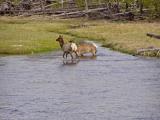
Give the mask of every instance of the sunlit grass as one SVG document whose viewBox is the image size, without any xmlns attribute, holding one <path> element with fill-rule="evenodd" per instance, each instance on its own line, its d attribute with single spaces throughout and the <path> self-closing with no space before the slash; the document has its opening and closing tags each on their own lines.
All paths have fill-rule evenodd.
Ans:
<svg viewBox="0 0 160 120">
<path fill-rule="evenodd" d="M 18 24 L 16 19 L 16 23 L 12 23 L 15 21 L 13 20 L 11 24 L 8 19 L 6 23 L 6 21 L 0 21 L 0 54 L 27 54 L 39 52 L 49 51 L 58 49 L 59 47 L 58 43 L 55 41 L 59 34 L 57 33 L 52 32 L 48 32 L 46 28 L 47 26 L 45 22 L 38 22 L 32 21 L 34 22 L 28 22 L 24 24 Z M 72 37 L 65 35 L 65 39 L 68 40 L 72 38 Z M 50 23 L 48 23 L 48 26 L 50 26 Z"/>
<path fill-rule="evenodd" d="M 111 22 L 103 20 L 97 20 L 93 21 L 84 19 L 74 19 L 64 20 L 56 19 L 54 20 L 48 19 L 26 18 L 14 18 L 2 17 L 0 20 L 0 54 L 19 54 L 34 53 L 38 52 L 55 50 L 60 47 L 55 40 L 59 34 L 64 35 L 64 39 L 67 41 L 71 39 L 76 41 L 79 38 L 99 41 L 106 47 L 123 52 L 131 54 L 136 54 L 136 51 L 141 48 L 147 48 L 151 47 L 160 48 L 160 40 L 155 39 L 147 37 L 146 34 L 148 32 L 160 34 L 160 23 L 156 22 L 152 23 L 142 22 Z"/>
<path fill-rule="evenodd" d="M 94 26 L 92 26 L 92 25 L 86 28 L 80 28 L 69 30 L 67 30 L 67 32 L 79 37 L 85 37 L 92 40 L 97 40 L 102 42 L 103 44 L 103 46 L 108 47 L 115 50 L 131 54 L 136 54 L 137 50 L 143 48 L 149 48 L 151 47 L 156 48 L 160 48 L 160 40 L 152 38 L 147 37 L 146 34 L 146 33 L 151 32 L 151 33 L 160 34 L 160 23 L 149 23 L 143 22 L 145 23 L 136 22 L 122 23 L 108 22 L 101 20 L 99 21 L 90 21 L 86 24 L 94 24 Z"/>
</svg>

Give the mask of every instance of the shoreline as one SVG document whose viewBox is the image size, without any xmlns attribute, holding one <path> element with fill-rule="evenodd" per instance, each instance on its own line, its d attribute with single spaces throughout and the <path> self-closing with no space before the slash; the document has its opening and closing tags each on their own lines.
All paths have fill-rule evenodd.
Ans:
<svg viewBox="0 0 160 120">
<path fill-rule="evenodd" d="M 15 17 L 11 19 L 8 17 L 0 17 L 0 37 L 1 35 L 0 42 L 0 54 L 11 55 L 19 55 L 30 54 L 53 51 L 59 49 L 59 47 L 55 40 L 59 34 L 63 35 L 66 41 L 72 40 L 78 42 L 85 39 L 95 41 L 102 44 L 102 46 L 116 51 L 133 55 L 137 55 L 137 52 L 138 49 L 153 47 L 154 48 L 160 48 L 160 41 L 153 38 L 146 37 L 146 33 L 150 31 L 157 34 L 160 34 L 160 29 L 159 22 L 156 21 L 151 23 L 138 21 L 129 22 L 131 21 L 120 21 L 94 20 L 89 20 L 81 18 L 82 19 L 64 19 L 66 20 L 58 19 L 49 19 L 45 18 L 40 20 L 37 18 L 19 18 Z M 156 56 L 154 52 L 149 54 L 144 54 L 146 55 L 138 54 L 138 55 L 145 56 L 156 57 L 160 57 L 160 55 Z M 15 47 L 9 47 L 13 45 Z"/>
</svg>

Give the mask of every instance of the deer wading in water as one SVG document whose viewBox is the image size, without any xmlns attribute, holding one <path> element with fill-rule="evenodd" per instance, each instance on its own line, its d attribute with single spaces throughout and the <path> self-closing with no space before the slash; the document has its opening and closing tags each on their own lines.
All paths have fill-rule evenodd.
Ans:
<svg viewBox="0 0 160 120">
<path fill-rule="evenodd" d="M 96 55 L 97 51 L 97 47 L 95 43 L 89 42 L 85 42 L 81 43 L 77 46 L 76 44 L 71 41 L 69 42 L 71 43 L 64 43 L 63 36 L 60 35 L 60 36 L 55 40 L 59 42 L 60 46 L 62 49 L 64 53 L 63 54 L 63 59 L 65 56 L 65 54 L 67 59 L 67 55 L 70 54 L 73 60 L 73 56 L 72 53 L 75 53 L 76 55 L 76 57 L 81 56 L 82 56 L 87 53 L 91 53 L 94 57 Z"/>
<path fill-rule="evenodd" d="M 59 36 L 56 40 L 58 43 L 59 41 L 59 44 L 63 51 L 63 58 L 67 57 L 65 58 L 67 58 L 68 54 L 70 54 L 72 59 L 73 59 L 73 55 L 71 54 L 75 53 L 77 58 L 78 56 L 78 55 L 76 51 L 77 51 L 77 45 L 76 44 L 72 42 L 68 43 L 64 43 L 63 36 L 59 35 Z"/>
<path fill-rule="evenodd" d="M 87 53 L 90 53 L 94 56 L 96 56 L 97 50 L 97 45 L 96 44 L 92 42 L 87 41 L 79 44 L 76 52 L 77 52 L 78 56 L 82 56 Z"/>
</svg>

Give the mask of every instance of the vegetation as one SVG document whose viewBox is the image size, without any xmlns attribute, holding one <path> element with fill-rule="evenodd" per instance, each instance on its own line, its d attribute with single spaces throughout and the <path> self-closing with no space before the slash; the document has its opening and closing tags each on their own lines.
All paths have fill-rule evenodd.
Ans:
<svg viewBox="0 0 160 120">
<path fill-rule="evenodd" d="M 143 8 L 146 8 L 151 10 L 151 15 L 156 14 L 158 16 L 160 16 L 160 0 L 86 0 L 88 1 L 88 5 L 94 4 L 94 5 L 98 4 L 96 5 L 103 3 L 107 4 L 108 3 L 128 3 L 129 5 L 133 4 L 138 3 L 140 7 L 142 4 Z M 77 6 L 80 7 L 84 7 L 85 5 L 85 0 L 74 0 Z M 59 5 L 61 1 L 60 0 L 56 0 L 57 2 L 58 3 L 53 6 L 57 8 L 58 6 L 61 7 L 61 5 Z M 11 0 L 12 2 L 17 3 L 21 1 L 22 0 Z M 1 3 L 5 1 L 7 0 L 0 0 L 0 4 Z M 68 0 L 63 0 L 64 1 L 64 5 Z"/>
<path fill-rule="evenodd" d="M 113 4 L 114 3 L 122 4 L 120 5 L 122 8 L 126 7 L 125 4 L 126 3 L 129 5 L 127 6 L 133 5 L 137 5 L 137 6 L 140 10 L 143 9 L 149 9 L 150 11 L 150 17 L 160 17 L 160 0 L 86 0 L 88 1 L 88 5 L 94 5 L 92 4 L 96 5 L 104 3 L 106 4 L 111 3 Z M 84 7 L 85 5 L 85 0 L 75 0 L 78 7 Z"/>
<path fill-rule="evenodd" d="M 84 19 L 54 20 L 45 19 L 41 20 L 38 20 L 34 17 L 22 19 L 14 18 L 11 19 L 7 17 L 0 17 L 0 54 L 28 54 L 38 52 L 55 50 L 59 48 L 58 44 L 55 40 L 59 34 L 63 35 L 65 40 L 67 41 L 71 39 L 77 42 L 80 40 L 88 39 L 89 40 L 95 40 L 102 43 L 106 47 L 123 52 L 131 54 L 136 54 L 136 51 L 141 48 L 148 48 L 152 47 L 156 48 L 160 48 L 160 41 L 153 38 L 146 37 L 146 33 L 149 32 L 153 33 L 160 34 L 160 27 L 158 22 L 149 23 L 147 22 L 111 22 L 103 20 L 99 20 L 93 21 Z M 150 54 L 150 56 L 154 56 L 154 54 Z"/>
<path fill-rule="evenodd" d="M 16 19 L 12 20 L 7 18 L 1 18 L 0 23 L 0 54 L 28 54 L 37 52 L 41 52 L 55 50 L 58 48 L 58 45 L 55 40 L 58 35 L 57 33 L 48 32 L 47 29 L 47 28 L 52 26 L 53 27 L 56 29 L 56 24 L 53 24 L 49 22 L 33 21 L 20 20 Z M 65 35 L 65 39 L 71 39 L 72 37 Z M 60 30 L 60 27 L 62 27 L 62 25 L 58 25 Z"/>
</svg>

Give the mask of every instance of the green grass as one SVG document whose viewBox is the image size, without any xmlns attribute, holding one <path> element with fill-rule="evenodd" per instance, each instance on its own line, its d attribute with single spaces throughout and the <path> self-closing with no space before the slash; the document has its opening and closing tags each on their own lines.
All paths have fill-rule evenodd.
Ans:
<svg viewBox="0 0 160 120">
<path fill-rule="evenodd" d="M 26 22 L 26 20 L 12 20 L 12 21 L 5 18 L 4 18 L 0 20 L 0 54 L 27 54 L 41 52 L 49 51 L 58 49 L 59 47 L 58 43 L 54 40 L 58 37 L 59 34 L 58 33 L 50 32 L 46 29 L 51 26 L 56 28 L 55 24 L 50 23 L 42 21 L 30 21 Z M 67 35 L 63 36 L 68 40 L 72 38 L 72 37 L 71 37 Z"/>
<path fill-rule="evenodd" d="M 94 21 L 83 19 L 76 19 L 62 20 L 58 19 L 52 20 L 48 18 L 38 18 L 34 17 L 26 18 L 18 18 L 0 17 L 0 54 L 25 54 L 41 52 L 54 50 L 59 49 L 59 45 L 55 40 L 59 34 L 63 35 L 65 40 L 67 41 L 71 39 L 77 41 L 84 39 L 94 40 L 98 41 L 102 43 L 104 47 L 107 47 L 119 51 L 131 54 L 136 54 L 137 50 L 141 48 L 147 48 L 151 47 L 160 48 L 160 40 L 155 39 L 147 37 L 146 34 L 148 32 L 152 32 L 160 35 L 160 22 L 147 23 L 149 22 L 111 22 L 103 20 L 98 20 Z M 150 54 L 150 56 L 155 56 L 154 54 Z"/>
</svg>

